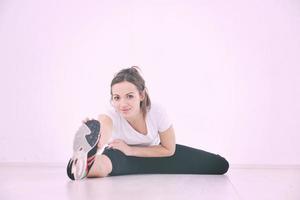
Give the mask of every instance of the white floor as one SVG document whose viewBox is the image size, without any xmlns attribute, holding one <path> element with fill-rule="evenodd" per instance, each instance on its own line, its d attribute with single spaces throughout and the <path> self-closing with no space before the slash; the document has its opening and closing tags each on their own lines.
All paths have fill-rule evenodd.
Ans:
<svg viewBox="0 0 300 200">
<path fill-rule="evenodd" d="M 172 200 L 180 199 L 227 200 L 245 199 L 254 200 L 300 200 L 300 168 L 277 168 L 254 169 L 230 168 L 226 175 L 132 175 L 91 179 L 87 179 L 80 181 L 72 181 L 67 178 L 65 168 L 61 167 L 42 166 L 38 167 L 0 165 L 0 200 L 19 200 L 23 199 L 28 200 L 38 199 L 49 200 L 77 199 L 117 200 L 151 199 Z"/>
</svg>

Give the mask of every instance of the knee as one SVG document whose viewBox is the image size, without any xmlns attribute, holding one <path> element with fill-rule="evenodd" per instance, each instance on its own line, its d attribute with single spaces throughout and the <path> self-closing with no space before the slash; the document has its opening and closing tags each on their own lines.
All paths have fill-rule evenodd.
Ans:
<svg viewBox="0 0 300 200">
<path fill-rule="evenodd" d="M 219 165 L 219 169 L 220 171 L 219 172 L 220 174 L 224 174 L 228 171 L 229 167 L 229 163 L 225 158 L 221 157 Z"/>
</svg>

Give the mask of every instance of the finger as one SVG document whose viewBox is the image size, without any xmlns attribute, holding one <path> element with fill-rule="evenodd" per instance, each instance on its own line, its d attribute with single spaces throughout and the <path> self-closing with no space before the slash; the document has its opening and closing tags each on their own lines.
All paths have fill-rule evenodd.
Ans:
<svg viewBox="0 0 300 200">
<path fill-rule="evenodd" d="M 85 123 L 90 120 L 89 119 L 87 116 L 82 122 L 83 123 Z"/>
<path fill-rule="evenodd" d="M 114 140 L 110 143 L 115 144 L 120 142 L 116 139 Z"/>
<path fill-rule="evenodd" d="M 116 142 L 114 140 L 108 143 L 109 144 L 115 144 Z"/>
<path fill-rule="evenodd" d="M 108 146 L 110 148 L 116 145 L 114 144 L 116 143 L 109 143 Z"/>
</svg>

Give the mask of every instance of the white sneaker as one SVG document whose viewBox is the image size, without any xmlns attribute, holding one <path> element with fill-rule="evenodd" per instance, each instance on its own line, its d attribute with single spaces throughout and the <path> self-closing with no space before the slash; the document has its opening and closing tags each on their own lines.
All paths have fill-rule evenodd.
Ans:
<svg viewBox="0 0 300 200">
<path fill-rule="evenodd" d="M 96 155 L 97 151 L 97 145 L 99 141 L 100 137 L 100 122 L 96 120 L 89 120 L 79 127 L 79 128 L 75 135 L 73 143 L 73 156 L 70 160 L 67 166 L 67 173 L 68 177 L 72 180 L 78 180 L 82 179 L 86 177 L 89 171 L 95 160 Z"/>
</svg>

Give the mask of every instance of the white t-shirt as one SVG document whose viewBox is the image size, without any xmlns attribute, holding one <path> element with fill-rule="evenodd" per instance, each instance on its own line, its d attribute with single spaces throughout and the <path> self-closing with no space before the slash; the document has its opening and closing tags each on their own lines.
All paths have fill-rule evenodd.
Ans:
<svg viewBox="0 0 300 200">
<path fill-rule="evenodd" d="M 111 140 L 117 139 L 121 139 L 129 145 L 147 146 L 158 145 L 160 142 L 159 134 L 165 131 L 172 125 L 171 121 L 167 115 L 166 111 L 158 104 L 152 103 L 151 108 L 146 115 L 147 134 L 145 135 L 138 132 L 129 124 L 127 120 L 120 115 L 113 107 L 108 108 L 105 114 L 111 118 L 113 122 L 113 127 L 112 136 Z"/>
</svg>

